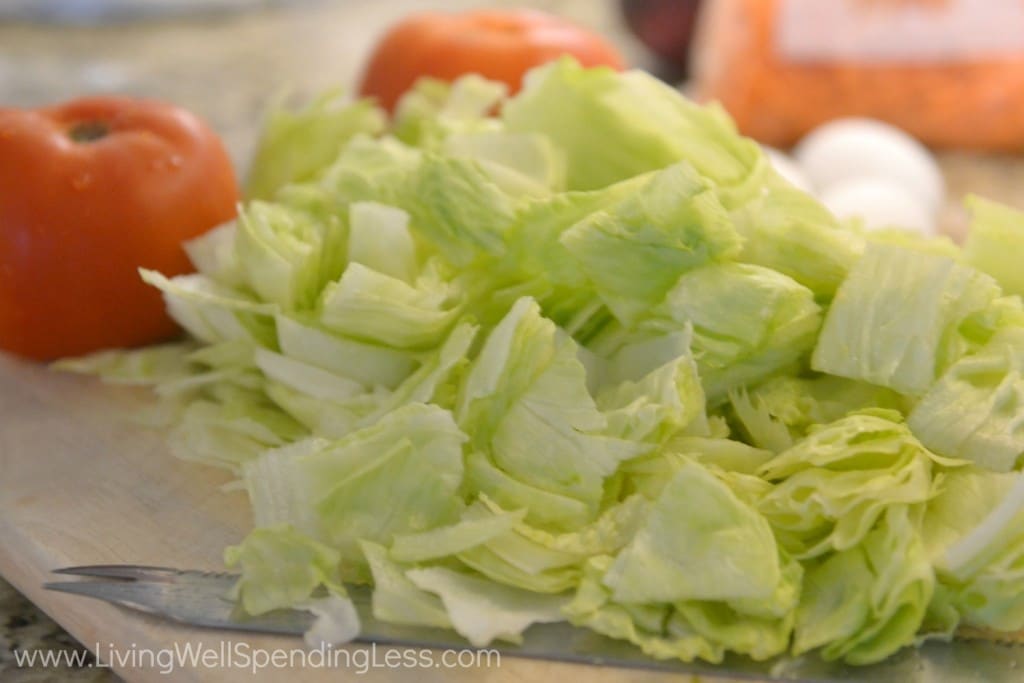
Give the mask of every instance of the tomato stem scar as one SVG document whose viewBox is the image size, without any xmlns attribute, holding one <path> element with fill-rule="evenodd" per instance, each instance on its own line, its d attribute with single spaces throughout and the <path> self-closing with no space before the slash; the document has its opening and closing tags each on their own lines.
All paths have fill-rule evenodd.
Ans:
<svg viewBox="0 0 1024 683">
<path fill-rule="evenodd" d="M 111 130 L 110 126 L 106 123 L 101 121 L 85 121 L 74 124 L 69 130 L 68 135 L 73 141 L 81 143 L 86 143 L 101 139 L 109 134 Z"/>
</svg>

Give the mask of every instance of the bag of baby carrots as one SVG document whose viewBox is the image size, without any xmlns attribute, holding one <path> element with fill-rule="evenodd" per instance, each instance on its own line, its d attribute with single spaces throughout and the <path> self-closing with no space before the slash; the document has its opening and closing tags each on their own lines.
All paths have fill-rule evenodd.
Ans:
<svg viewBox="0 0 1024 683">
<path fill-rule="evenodd" d="M 709 0 L 704 4 L 693 54 L 695 94 L 700 98 L 719 100 L 735 118 L 743 132 L 771 145 L 787 146 L 824 121 L 843 116 L 864 116 L 886 120 L 933 146 L 1010 151 L 1024 151 L 1024 0 Z"/>
</svg>

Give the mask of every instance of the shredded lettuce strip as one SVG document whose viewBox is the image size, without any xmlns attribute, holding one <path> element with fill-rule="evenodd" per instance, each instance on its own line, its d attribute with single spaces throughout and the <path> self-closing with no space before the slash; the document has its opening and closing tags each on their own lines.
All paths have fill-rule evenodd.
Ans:
<svg viewBox="0 0 1024 683">
<path fill-rule="evenodd" d="M 1024 630 L 1024 474 L 1024 310 L 1018 254 L 1024 217 L 975 198 L 976 225 L 965 252 L 948 242 L 894 234 L 874 238 L 842 224 L 813 198 L 778 181 L 755 143 L 739 136 L 721 109 L 696 105 L 646 74 L 584 68 L 566 58 L 531 72 L 518 96 L 479 77 L 418 83 L 390 120 L 370 103 L 321 98 L 304 110 L 270 115 L 238 218 L 185 245 L 197 273 L 172 277 L 144 270 L 189 338 L 181 343 L 62 361 L 57 367 L 151 388 L 169 404 L 171 450 L 180 457 L 231 470 L 251 501 L 256 528 L 224 555 L 242 573 L 234 595 L 250 614 L 291 607 L 318 614 L 309 642 L 348 640 L 360 629 L 344 583 L 371 582 L 373 615 L 381 621 L 455 630 L 473 645 L 520 640 L 530 624 L 563 621 L 631 642 L 653 657 L 719 662 L 730 652 L 760 660 L 809 652 L 855 664 L 876 662 L 926 637 L 949 637 L 960 623 L 1000 630 Z"/>
</svg>

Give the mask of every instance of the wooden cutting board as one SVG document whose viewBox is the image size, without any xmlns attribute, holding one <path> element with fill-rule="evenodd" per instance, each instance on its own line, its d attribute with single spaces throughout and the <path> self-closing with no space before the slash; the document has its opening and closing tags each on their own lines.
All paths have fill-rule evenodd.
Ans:
<svg viewBox="0 0 1024 683">
<path fill-rule="evenodd" d="M 173 459 L 159 434 L 129 421 L 141 395 L 135 390 L 105 386 L 91 379 L 54 372 L 0 355 L 0 573 L 91 650 L 129 652 L 186 646 L 220 648 L 223 641 L 269 650 L 301 647 L 298 639 L 245 636 L 180 627 L 86 598 L 43 591 L 51 569 L 71 565 L 102 563 L 128 563 L 220 570 L 223 547 L 241 540 L 251 525 L 245 495 L 220 491 L 229 478 L 214 469 Z M 686 680 L 678 675 L 588 667 L 503 657 L 500 667 L 468 669 L 373 669 L 360 680 L 427 683 L 446 681 L 481 681 L 501 683 L 566 680 L 581 676 L 589 682 L 636 681 L 649 683 Z M 348 680 L 355 672 L 310 669 L 285 671 L 269 669 L 254 677 L 248 669 L 180 668 L 169 679 L 156 668 L 113 667 L 128 682 L 315 681 Z M 383 661 L 386 649 L 380 647 L 376 661 Z"/>
</svg>

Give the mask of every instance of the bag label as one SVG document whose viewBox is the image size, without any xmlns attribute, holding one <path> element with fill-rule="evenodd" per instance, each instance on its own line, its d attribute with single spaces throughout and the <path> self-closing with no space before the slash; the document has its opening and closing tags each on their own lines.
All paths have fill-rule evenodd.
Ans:
<svg viewBox="0 0 1024 683">
<path fill-rule="evenodd" d="M 876 63 L 881 62 L 925 63 L 958 62 L 1016 56 L 1024 54 L 1024 0 L 780 0 L 775 29 L 778 56 L 789 61 Z"/>
</svg>

